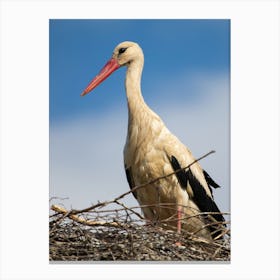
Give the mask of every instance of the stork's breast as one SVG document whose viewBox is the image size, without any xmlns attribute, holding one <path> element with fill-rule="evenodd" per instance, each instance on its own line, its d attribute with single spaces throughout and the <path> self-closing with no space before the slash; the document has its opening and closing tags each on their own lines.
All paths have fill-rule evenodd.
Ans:
<svg viewBox="0 0 280 280">
<path fill-rule="evenodd" d="M 148 183 L 157 179 L 165 176 L 173 172 L 172 167 L 166 154 L 163 150 L 159 150 L 154 146 L 149 147 L 144 155 L 140 157 L 138 162 L 134 168 L 135 170 L 136 181 L 138 181 L 138 184 L 143 184 Z M 157 181 L 153 185 L 169 187 L 177 185 L 177 180 L 175 176 L 168 176 L 170 177 L 163 178 Z"/>
</svg>

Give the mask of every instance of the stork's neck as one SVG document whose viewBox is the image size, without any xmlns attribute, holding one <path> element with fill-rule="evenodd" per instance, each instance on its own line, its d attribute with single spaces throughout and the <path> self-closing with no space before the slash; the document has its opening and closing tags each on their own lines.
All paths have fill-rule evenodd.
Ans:
<svg viewBox="0 0 280 280">
<path fill-rule="evenodd" d="M 129 116 L 128 124 L 127 145 L 133 150 L 145 139 L 147 135 L 158 135 L 164 125 L 158 115 L 151 110 L 145 102 L 142 95 L 141 90 L 141 77 L 143 66 L 143 61 L 134 61 L 128 65 L 125 84 L 126 86 L 126 90 L 128 106 Z"/>
<path fill-rule="evenodd" d="M 146 104 L 143 98 L 141 91 L 141 76 L 143 67 L 143 63 L 140 59 L 140 61 L 134 61 L 129 64 L 127 70 L 125 83 L 128 107 L 128 130 L 126 144 L 132 155 L 135 151 L 140 142 L 141 144 L 146 137 L 146 134 L 150 131 L 149 127 L 151 126 L 151 116 L 152 112 L 150 108 Z"/>
<path fill-rule="evenodd" d="M 129 64 L 127 68 L 126 78 L 125 83 L 127 99 L 128 104 L 129 116 L 131 117 L 136 114 L 137 114 L 144 109 L 142 108 L 147 107 L 147 106 L 143 98 L 141 91 L 141 79 L 143 67 L 143 61 L 139 60 L 138 61 L 134 61 Z"/>
</svg>

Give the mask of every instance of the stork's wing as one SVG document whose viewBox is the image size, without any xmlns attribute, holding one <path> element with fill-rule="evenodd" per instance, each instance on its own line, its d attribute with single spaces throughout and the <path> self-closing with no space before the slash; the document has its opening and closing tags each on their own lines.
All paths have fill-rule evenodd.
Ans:
<svg viewBox="0 0 280 280">
<path fill-rule="evenodd" d="M 202 212 L 215 212 L 220 213 L 220 211 L 213 199 L 209 196 L 207 194 L 204 188 L 193 174 L 189 168 L 188 171 L 185 172 L 188 179 L 188 181 L 191 187 L 193 192 L 193 196 L 192 198 Z M 218 221 L 224 221 L 224 217 L 220 214 L 213 214 L 212 216 Z"/>
<path fill-rule="evenodd" d="M 213 199 L 207 193 L 204 187 L 199 181 L 193 174 L 190 168 L 186 171 L 181 169 L 181 167 L 177 159 L 173 156 L 171 156 L 170 161 L 174 171 L 179 170 L 176 174 L 178 180 L 182 188 L 186 190 L 191 198 L 197 205 L 201 212 L 216 212 L 217 214 L 210 215 L 218 222 L 224 222 L 224 218 L 220 211 Z M 208 180 L 211 179 L 211 186 L 213 182 L 218 186 L 210 177 L 206 172 L 208 176 Z M 211 231 L 215 231 L 216 228 L 209 227 Z M 217 231 L 214 237 L 218 235 Z M 191 187 L 191 191 L 187 190 Z M 208 184 L 209 183 L 205 177 Z"/>
<path fill-rule="evenodd" d="M 135 187 L 135 185 L 133 177 L 131 170 L 132 169 L 125 166 L 126 177 L 131 190 Z M 137 199 L 137 195 L 136 192 L 132 192 L 135 198 Z"/>
</svg>

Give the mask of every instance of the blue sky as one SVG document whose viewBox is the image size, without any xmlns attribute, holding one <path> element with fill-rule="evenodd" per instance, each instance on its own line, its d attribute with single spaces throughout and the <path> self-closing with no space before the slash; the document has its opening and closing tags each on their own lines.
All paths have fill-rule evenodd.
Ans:
<svg viewBox="0 0 280 280">
<path fill-rule="evenodd" d="M 51 122 L 64 118 L 70 118 L 77 114 L 95 111 L 111 110 L 111 106 L 120 106 L 124 101 L 123 89 L 124 69 L 118 70 L 103 87 L 97 89 L 95 97 L 80 100 L 76 99 L 89 81 L 99 70 L 110 56 L 114 47 L 119 43 L 126 40 L 138 42 L 143 49 L 145 56 L 145 70 L 143 74 L 142 90 L 148 103 L 160 98 L 155 92 L 152 96 L 154 85 L 164 81 L 168 82 L 170 76 L 176 76 L 177 73 L 198 71 L 229 71 L 229 20 L 224 20 L 50 20 L 50 118 Z M 197 97 L 194 92 L 186 92 L 189 101 Z M 179 97 L 183 92 L 172 92 L 173 97 Z M 97 94 L 105 90 L 107 94 Z M 168 96 L 160 97 L 168 100 Z"/>
<path fill-rule="evenodd" d="M 123 169 L 122 150 L 125 142 L 127 123 L 127 111 L 124 85 L 125 67 L 118 70 L 90 94 L 82 98 L 80 94 L 91 79 L 95 76 L 110 57 L 115 46 L 122 41 L 135 41 L 142 47 L 145 57 L 145 64 L 142 79 L 142 90 L 144 98 L 150 107 L 162 117 L 169 129 L 181 139 L 192 151 L 197 158 L 211 150 L 216 150 L 215 154 L 204 160 L 201 164 L 223 188 L 214 192 L 218 204 L 223 211 L 229 211 L 229 180 L 230 154 L 229 150 L 230 66 L 230 20 L 50 20 L 49 30 L 50 38 L 50 196 L 68 197 L 64 204 L 73 208 L 85 207 L 99 200 L 110 199 L 128 189 Z M 128 204 L 138 205 L 133 198 L 128 198 Z"/>
</svg>

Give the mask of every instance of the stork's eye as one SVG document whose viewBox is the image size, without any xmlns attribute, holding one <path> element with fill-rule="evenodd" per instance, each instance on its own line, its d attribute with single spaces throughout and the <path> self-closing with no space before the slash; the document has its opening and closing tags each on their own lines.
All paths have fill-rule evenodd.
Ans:
<svg viewBox="0 0 280 280">
<path fill-rule="evenodd" d="M 125 52 L 127 48 L 120 48 L 119 50 L 119 54 L 121 54 Z"/>
</svg>

